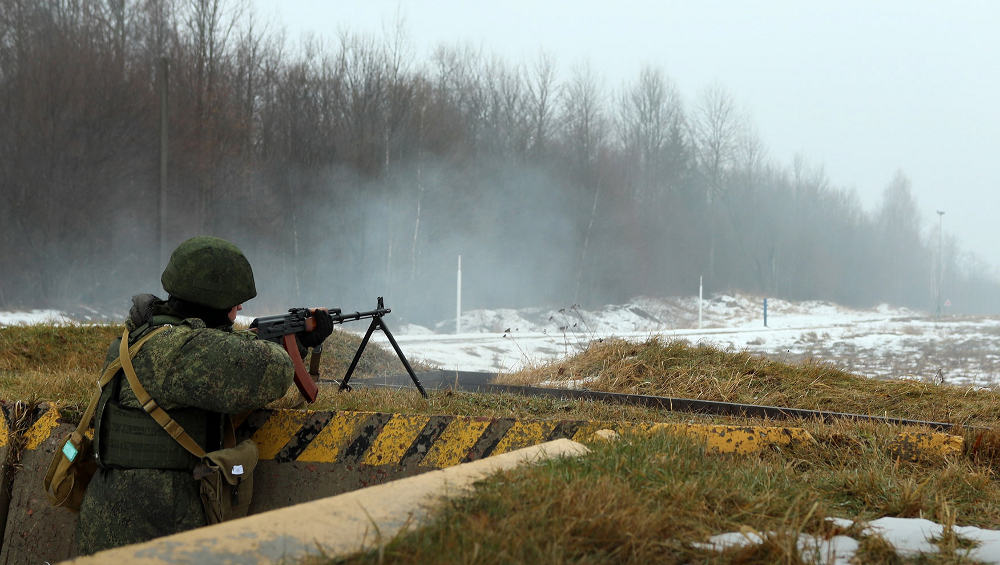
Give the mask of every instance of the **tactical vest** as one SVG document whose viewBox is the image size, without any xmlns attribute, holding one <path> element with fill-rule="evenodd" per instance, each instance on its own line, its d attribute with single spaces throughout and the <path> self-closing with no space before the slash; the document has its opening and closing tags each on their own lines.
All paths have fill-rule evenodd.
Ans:
<svg viewBox="0 0 1000 565">
<path fill-rule="evenodd" d="M 119 400 L 124 374 L 120 369 L 111 382 L 104 388 L 96 411 L 94 435 L 94 452 L 99 466 L 103 468 L 184 470 L 191 471 L 199 461 L 166 432 L 150 415 L 140 408 L 122 406 Z M 208 452 L 222 447 L 224 417 L 220 414 L 196 408 L 170 409 L 170 414 L 197 443 L 204 446 Z M 156 327 L 164 324 L 177 325 L 183 321 L 178 318 L 167 316 L 156 316 L 129 334 L 129 344 L 133 343 Z M 117 353 L 120 341 L 120 337 L 111 344 L 111 350 Z"/>
</svg>

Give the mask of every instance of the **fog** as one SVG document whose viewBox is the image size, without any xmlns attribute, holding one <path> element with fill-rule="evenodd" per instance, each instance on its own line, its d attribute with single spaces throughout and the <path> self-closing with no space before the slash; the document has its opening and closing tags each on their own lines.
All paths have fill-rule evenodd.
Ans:
<svg viewBox="0 0 1000 565">
<path fill-rule="evenodd" d="M 908 173 L 925 222 L 937 222 L 935 210 L 945 210 L 944 228 L 995 267 L 1000 266 L 1000 249 L 994 211 L 1000 208 L 993 142 L 1000 137 L 1000 112 L 993 110 L 995 94 L 1000 88 L 996 31 L 1000 26 L 1000 6 L 993 2 L 965 1 L 954 3 L 913 0 L 814 2 L 771 0 L 763 2 L 646 0 L 551 2 L 513 0 L 497 3 L 437 0 L 347 2 L 320 0 L 256 0 L 254 5 L 276 27 L 284 27 L 292 38 L 307 34 L 330 39 L 343 29 L 380 34 L 402 20 L 410 48 L 419 57 L 429 57 L 439 44 L 465 43 L 523 64 L 546 52 L 561 62 L 563 71 L 586 61 L 611 89 L 630 83 L 645 65 L 661 68 L 675 80 L 685 98 L 694 99 L 703 87 L 723 83 L 753 119 L 773 158 L 787 164 L 798 154 L 823 165 L 835 185 L 855 191 L 867 210 L 876 209 L 886 182 L 898 168 Z"/>
<path fill-rule="evenodd" d="M 933 311 L 947 299 L 952 313 L 1000 311 L 1000 289 L 991 264 L 955 232 L 976 223 L 948 207 L 943 232 L 908 163 L 921 171 L 933 160 L 915 149 L 903 167 L 889 153 L 864 148 L 883 129 L 843 106 L 829 105 L 831 117 L 858 127 L 836 153 L 863 168 L 876 161 L 880 172 L 864 194 L 839 172 L 823 164 L 829 156 L 786 152 L 801 136 L 823 136 L 830 131 L 789 105 L 800 129 L 775 138 L 740 91 L 723 74 L 707 83 L 684 83 L 656 60 L 657 42 L 622 54 L 614 75 L 595 54 L 592 64 L 545 52 L 512 54 L 490 49 L 488 33 L 478 46 L 461 41 L 466 33 L 451 20 L 456 41 L 428 43 L 425 11 L 416 18 L 380 2 L 352 29 L 346 13 L 306 12 L 338 33 L 309 39 L 291 24 L 284 34 L 265 8 L 219 0 L 156 3 L 87 1 L 71 5 L 1 1 L 0 46 L 0 133 L 0 308 L 48 307 L 121 313 L 132 293 L 158 292 L 165 252 L 192 235 L 209 234 L 233 240 L 251 259 L 260 296 L 246 306 L 251 314 L 275 313 L 292 306 L 319 305 L 366 311 L 382 295 L 398 320 L 429 324 L 454 317 L 457 257 L 463 256 L 463 307 L 595 306 L 640 296 L 695 295 L 701 277 L 707 292 L 735 291 L 791 299 L 824 299 L 861 307 L 884 302 Z M 169 162 L 161 238 L 159 228 L 159 96 L 156 67 L 162 54 L 169 62 Z M 938 168 L 958 178 L 967 173 L 942 153 Z M 787 88 L 775 82 L 774 98 L 785 101 Z M 615 42 L 605 36 L 600 44 L 615 52 Z M 555 24 L 550 37 L 566 36 Z M 473 17 L 461 9 L 448 17 Z M 379 30 L 365 29 L 376 17 Z"/>
<path fill-rule="evenodd" d="M 285 249 L 269 250 L 260 245 L 260 237 L 239 221 L 231 232 L 235 240 L 245 242 L 258 278 L 259 299 L 247 305 L 248 311 L 277 310 L 290 303 L 341 307 L 346 311 L 374 309 L 377 296 L 382 296 L 401 320 L 428 324 L 455 316 L 458 256 L 462 256 L 464 308 L 531 306 L 540 303 L 573 305 L 578 298 L 569 282 L 574 280 L 576 233 L 567 204 L 571 190 L 538 171 L 486 166 L 487 170 L 471 181 L 441 167 L 440 163 L 403 164 L 395 174 L 381 182 L 364 181 L 351 171 L 333 170 L 319 174 L 319 184 L 351 187 L 346 198 L 323 202 L 313 200 L 296 211 L 297 242 L 293 242 L 293 256 Z M 412 195 L 417 174 L 419 167 L 425 193 Z M 421 200 L 421 222 L 416 221 L 418 196 Z M 294 260 L 294 246 L 298 248 L 298 261 Z"/>
</svg>

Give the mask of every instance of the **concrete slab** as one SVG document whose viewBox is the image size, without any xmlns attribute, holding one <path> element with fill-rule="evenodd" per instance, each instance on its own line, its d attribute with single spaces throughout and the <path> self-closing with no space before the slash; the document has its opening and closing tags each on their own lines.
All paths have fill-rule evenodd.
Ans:
<svg viewBox="0 0 1000 565">
<path fill-rule="evenodd" d="M 937 457 L 956 456 L 961 454 L 964 446 L 964 437 L 938 432 L 906 432 L 898 434 L 890 448 L 891 454 L 904 460 L 914 461 L 928 457 Z"/>
<path fill-rule="evenodd" d="M 336 495 L 416 475 L 428 470 L 414 467 L 405 468 L 389 465 L 378 467 L 363 465 L 343 465 L 326 463 L 290 462 L 279 463 L 273 460 L 259 462 L 254 474 L 254 495 L 249 514 L 256 514 Z"/>
<path fill-rule="evenodd" d="M 42 407 L 34 415 L 32 424 L 24 434 L 25 447 L 21 454 L 21 461 L 15 472 L 10 504 L 0 554 L 0 563 L 14 565 L 54 562 L 72 557 L 76 554 L 75 541 L 75 529 L 77 514 L 66 509 L 50 506 L 42 484 L 44 475 L 53 454 L 62 447 L 62 439 L 75 429 L 75 425 L 60 423 L 58 409 Z"/>
<path fill-rule="evenodd" d="M 14 438 L 12 433 L 11 414 L 13 407 L 12 403 L 0 401 L 0 542 L 2 542 L 2 534 L 7 522 L 8 511 L 11 505 L 11 488 L 13 484 L 13 477 L 16 472 L 19 454 L 10 448 Z"/>
<path fill-rule="evenodd" d="M 588 451 L 583 445 L 565 438 L 500 455 L 332 497 L 162 538 L 146 543 L 110 550 L 74 560 L 70 563 L 82 565 L 110 563 L 157 564 L 234 564 L 271 563 L 279 561 L 293 562 L 308 556 L 323 556 L 331 559 L 374 547 L 389 540 L 403 529 L 415 527 L 441 496 L 455 496 L 466 492 L 474 482 L 496 472 L 545 458 L 582 455 Z"/>
</svg>

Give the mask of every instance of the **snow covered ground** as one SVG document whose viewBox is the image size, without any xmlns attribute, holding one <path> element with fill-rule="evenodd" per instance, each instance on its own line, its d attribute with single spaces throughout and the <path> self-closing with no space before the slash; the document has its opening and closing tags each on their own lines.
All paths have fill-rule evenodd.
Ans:
<svg viewBox="0 0 1000 565">
<path fill-rule="evenodd" d="M 473 310 L 462 313 L 462 334 L 454 334 L 455 318 L 446 319 L 431 328 L 409 324 L 397 325 L 394 312 L 386 320 L 407 356 L 444 369 L 508 372 L 581 352 L 591 340 L 615 336 L 642 341 L 654 335 L 764 354 L 776 360 L 795 361 L 811 359 L 874 378 L 910 378 L 972 386 L 990 386 L 1000 382 L 1000 317 L 943 317 L 940 321 L 922 312 L 884 306 L 866 310 L 852 309 L 820 301 L 791 302 L 775 299 L 768 300 L 768 327 L 764 327 L 762 298 L 739 295 L 720 295 L 704 300 L 700 330 L 697 297 L 638 298 L 621 305 L 608 305 L 590 312 L 577 307 Z M 62 323 L 95 319 L 90 315 L 70 315 L 48 309 L 28 312 L 0 312 L 0 326 L 23 323 Z M 367 330 L 365 323 L 351 323 L 339 327 L 359 334 Z M 386 339 L 377 333 L 374 339 L 384 344 Z"/>
<path fill-rule="evenodd" d="M 37 309 L 29 311 L 14 311 L 0 312 L 0 326 L 11 325 L 55 324 L 71 323 L 73 320 L 56 310 L 42 310 Z"/>
<path fill-rule="evenodd" d="M 937 553 L 939 549 L 932 541 L 943 537 L 944 526 L 925 519 L 909 518 L 883 517 L 864 524 L 860 532 L 862 536 L 877 535 L 890 544 L 902 558 L 914 558 L 923 554 Z M 859 543 L 855 538 L 845 535 L 836 535 L 829 539 L 818 538 L 808 534 L 800 534 L 797 545 L 804 562 L 840 565 L 848 565 L 859 548 Z M 953 527 L 954 535 L 968 543 L 967 549 L 959 550 L 968 559 L 978 563 L 1000 564 L 1000 531 L 981 529 L 975 526 L 957 526 Z M 727 548 L 761 543 L 765 537 L 760 533 L 752 531 L 726 533 L 712 536 L 707 543 L 695 543 L 699 547 L 721 551 Z M 840 518 L 827 518 L 845 530 L 853 525 L 853 521 Z"/>
<path fill-rule="evenodd" d="M 775 299 L 768 300 L 768 325 L 764 327 L 762 298 L 721 295 L 705 300 L 699 330 L 697 298 L 680 297 L 663 299 L 639 298 L 622 305 L 609 305 L 591 312 L 577 308 L 473 310 L 462 314 L 462 334 L 454 335 L 454 319 L 439 323 L 433 330 L 417 326 L 392 328 L 407 355 L 442 368 L 507 372 L 567 356 L 584 349 L 591 340 L 613 336 L 642 341 L 654 335 L 764 354 L 776 360 L 797 361 L 811 359 L 874 378 L 910 378 L 964 385 L 989 386 L 1000 382 L 1000 317 L 942 317 L 941 321 L 923 313 L 884 305 L 868 310 L 850 309 L 826 302 L 811 301 L 794 303 Z M 347 329 L 362 331 L 356 324 Z"/>
</svg>

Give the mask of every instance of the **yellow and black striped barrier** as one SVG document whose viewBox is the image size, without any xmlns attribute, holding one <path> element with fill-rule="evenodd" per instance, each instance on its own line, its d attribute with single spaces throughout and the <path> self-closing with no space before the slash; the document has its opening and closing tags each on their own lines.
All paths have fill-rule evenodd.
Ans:
<svg viewBox="0 0 1000 565">
<path fill-rule="evenodd" d="M 415 415 L 346 411 L 261 410 L 252 414 L 240 427 L 241 435 L 252 438 L 259 446 L 261 459 L 278 462 L 351 463 L 376 466 L 391 465 L 442 468 L 560 438 L 589 442 L 597 430 L 608 429 L 621 433 L 674 433 L 704 438 L 709 451 L 720 453 L 751 453 L 768 446 L 814 441 L 812 436 L 803 428 L 698 424 L 596 422 L 592 421 L 469 417 L 449 415 Z M 953 455 L 961 453 L 963 437 L 939 432 L 906 432 L 897 437 L 896 452 L 907 457 L 920 454 Z M 49 438 L 60 422 L 60 412 L 54 407 L 44 406 L 31 410 L 23 433 L 24 449 L 34 450 Z M 2 404 L 3 416 L 0 420 L 0 449 L 8 446 L 11 434 L 12 404 Z"/>
<path fill-rule="evenodd" d="M 241 435 L 252 438 L 259 446 L 261 459 L 278 462 L 349 463 L 377 466 L 390 465 L 442 468 L 560 438 L 589 442 L 597 430 L 608 429 L 621 433 L 674 433 L 704 438 L 709 451 L 719 453 L 751 453 L 768 446 L 814 441 L 812 436 L 803 428 L 698 424 L 597 422 L 578 420 L 552 420 L 474 417 L 449 415 L 413 415 L 350 411 L 261 410 L 250 415 L 240 428 Z M 893 451 L 907 457 L 923 454 L 952 455 L 961 453 L 963 437 L 939 432 L 906 432 L 898 435 Z M 22 438 L 25 450 L 34 450 L 47 440 L 60 423 L 60 414 L 57 408 L 44 405 L 32 409 L 24 417 Z M 13 404 L 3 403 L 0 421 L 0 449 L 8 446 L 12 432 Z"/>
<path fill-rule="evenodd" d="M 440 415 L 410 415 L 367 412 L 308 412 L 289 410 L 255 412 L 241 427 L 241 433 L 251 437 L 259 446 L 261 459 L 288 462 L 415 466 L 432 469 L 442 468 L 561 438 L 588 442 L 597 430 L 610 429 L 620 433 L 676 433 L 705 438 L 709 451 L 721 453 L 751 453 L 766 446 L 813 441 L 811 434 L 800 428 L 656 423 L 608 423 L 573 420 L 538 420 Z"/>
</svg>

